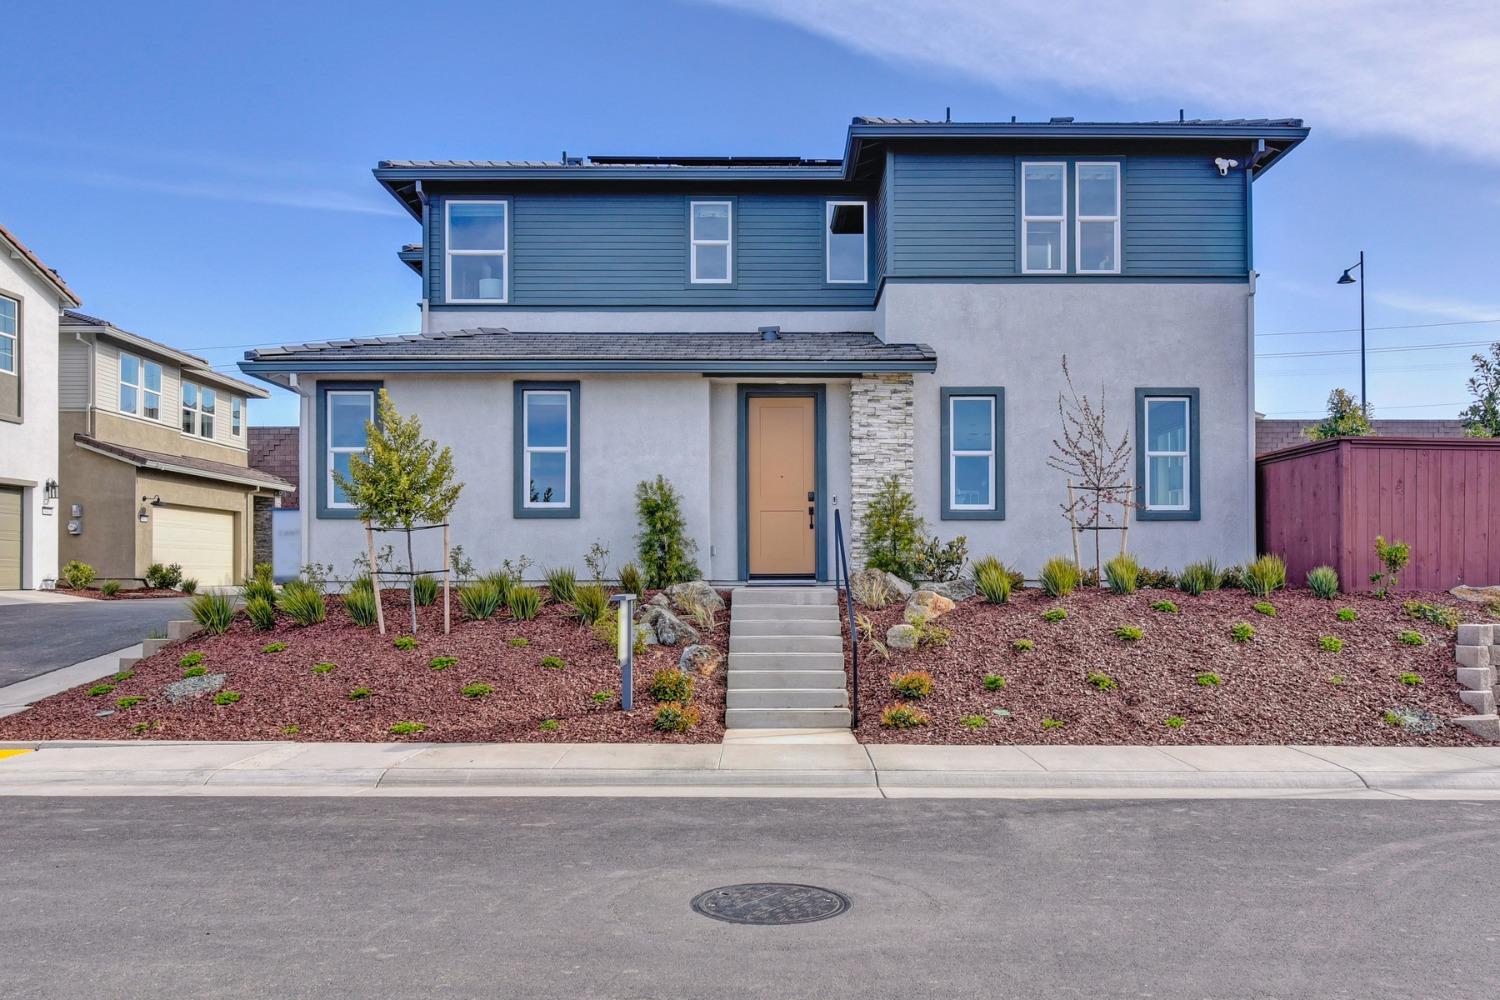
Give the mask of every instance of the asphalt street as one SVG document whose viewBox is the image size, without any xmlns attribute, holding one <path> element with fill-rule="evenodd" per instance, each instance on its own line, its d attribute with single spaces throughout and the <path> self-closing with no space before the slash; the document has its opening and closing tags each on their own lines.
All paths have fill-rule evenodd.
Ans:
<svg viewBox="0 0 1500 1000">
<path fill-rule="evenodd" d="M 0 687 L 138 643 L 154 630 L 164 630 L 168 621 L 187 617 L 188 598 L 155 598 L 117 601 L 87 600 L 47 603 L 33 601 L 0 604 Z"/>
<path fill-rule="evenodd" d="M 1491 858 L 1500 803 L 1341 801 L 905 801 L 686 799 L 11 798 L 0 805 L 0 993 L 9 998 L 257 997 L 796 998 L 884 997 L 1435 998 L 1491 997 L 1500 983 Z M 775 927 L 731 925 L 693 913 L 690 898 L 714 886 L 762 880 L 810 883 L 848 894 L 851 910 L 824 922 Z"/>
</svg>

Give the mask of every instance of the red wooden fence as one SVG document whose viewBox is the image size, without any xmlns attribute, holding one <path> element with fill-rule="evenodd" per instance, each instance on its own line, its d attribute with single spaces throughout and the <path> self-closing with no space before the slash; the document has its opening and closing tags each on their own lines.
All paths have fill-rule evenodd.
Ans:
<svg viewBox="0 0 1500 1000">
<path fill-rule="evenodd" d="M 1500 440 L 1369 437 L 1316 442 L 1257 457 L 1258 538 L 1260 551 L 1281 555 L 1287 562 L 1289 584 L 1301 586 L 1308 570 L 1323 563 L 1335 567 L 1346 591 L 1364 590 L 1377 568 L 1373 542 L 1377 534 L 1411 544 L 1411 561 L 1400 577 L 1405 589 L 1444 590 L 1462 583 L 1477 586 L 1500 584 Z"/>
</svg>

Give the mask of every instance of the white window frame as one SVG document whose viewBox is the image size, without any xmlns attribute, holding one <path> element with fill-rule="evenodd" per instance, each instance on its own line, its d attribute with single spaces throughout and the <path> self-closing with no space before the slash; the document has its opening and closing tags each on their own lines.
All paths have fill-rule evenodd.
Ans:
<svg viewBox="0 0 1500 1000">
<path fill-rule="evenodd" d="M 180 410 L 183 415 L 192 414 L 192 429 L 179 426 L 183 435 L 213 441 L 215 420 L 217 409 L 217 395 L 216 391 L 201 384 L 184 380 L 180 397 Z M 192 406 L 188 406 L 186 388 L 190 386 L 195 390 L 195 401 Z M 205 396 L 209 397 L 209 408 L 205 409 Z M 203 433 L 206 425 L 209 433 Z"/>
<path fill-rule="evenodd" d="M 509 265 L 509 246 L 511 235 L 511 205 L 509 199 L 463 199 L 446 201 L 444 206 L 445 302 L 452 304 L 508 304 L 511 287 L 511 277 Z M 503 247 L 499 249 L 455 249 L 451 248 L 452 208 L 456 205 L 497 205 L 504 205 Z M 473 298 L 454 298 L 452 292 L 452 261 L 455 256 L 481 256 L 500 257 L 502 262 L 502 296 L 497 299 Z"/>
<path fill-rule="evenodd" d="M 232 397 L 231 402 L 231 435 L 237 438 L 241 437 L 243 424 L 242 420 L 243 414 L 243 402 L 240 397 Z"/>
<path fill-rule="evenodd" d="M 1074 166 L 1074 203 L 1076 207 L 1074 231 L 1075 257 L 1075 269 L 1078 274 L 1117 274 L 1121 273 L 1122 189 L 1122 175 L 1121 164 L 1117 161 L 1077 161 Z M 1102 216 L 1082 214 L 1081 185 L 1081 167 L 1112 167 L 1114 172 L 1115 186 L 1115 214 Z M 1087 222 L 1112 222 L 1114 226 L 1113 269 L 1090 269 L 1083 266 L 1082 255 L 1082 225 Z"/>
<path fill-rule="evenodd" d="M 117 361 L 117 412 L 153 422 L 162 422 L 162 403 L 164 384 L 164 370 L 159 362 L 151 361 L 131 352 L 119 351 Z M 125 358 L 133 359 L 137 369 L 135 382 L 125 380 L 123 365 Z M 135 404 L 133 408 L 124 408 L 121 389 L 126 387 L 135 389 Z M 146 394 L 156 397 L 157 417 L 147 416 Z M 158 387 L 155 391 L 148 388 L 147 369 L 155 369 Z"/>
<path fill-rule="evenodd" d="M 997 509 L 997 479 L 996 472 L 998 424 L 996 410 L 997 398 L 990 395 L 950 395 L 948 399 L 949 410 L 948 414 L 949 490 L 948 505 L 950 511 L 958 512 L 973 511 L 993 511 Z M 959 450 L 956 446 L 956 436 L 958 428 L 956 417 L 956 403 L 976 400 L 985 402 L 989 407 L 989 422 L 991 445 L 988 450 Z M 989 462 L 990 501 L 986 504 L 961 504 L 956 501 L 958 487 L 957 460 L 962 457 L 987 457 Z"/>
<path fill-rule="evenodd" d="M 856 200 L 833 200 L 826 203 L 825 214 L 825 281 L 830 284 L 867 284 L 869 279 L 869 223 L 868 202 Z M 859 206 L 862 217 L 862 235 L 863 251 L 860 257 L 861 273 L 859 278 L 834 278 L 831 268 L 832 225 L 835 209 L 846 206 Z"/>
<path fill-rule="evenodd" d="M 1067 213 L 1068 209 L 1068 167 L 1066 161 L 1022 161 L 1020 165 L 1020 177 L 1022 213 L 1021 230 L 1021 268 L 1023 274 L 1063 274 L 1067 273 L 1068 243 Z M 1059 167 L 1062 172 L 1061 192 L 1062 196 L 1062 215 L 1029 215 L 1026 200 L 1026 168 L 1031 166 L 1046 167 Z M 1036 269 L 1028 267 L 1029 253 L 1028 222 L 1058 222 L 1059 244 L 1058 262 L 1056 268 Z"/>
<path fill-rule="evenodd" d="M 376 391 L 367 389 L 329 389 L 325 394 L 323 439 L 326 446 L 325 463 L 326 495 L 325 507 L 330 510 L 356 510 L 356 504 L 346 501 L 336 501 L 337 492 L 334 477 L 336 466 L 334 459 L 335 454 L 365 454 L 368 450 L 368 439 L 363 446 L 337 446 L 333 445 L 332 418 L 334 412 L 333 399 L 339 396 L 356 396 L 365 397 L 369 410 L 366 426 L 375 420 Z"/>
<path fill-rule="evenodd" d="M 523 500 L 523 507 L 530 509 L 570 509 L 574 485 L 572 481 L 572 393 L 565 389 L 524 389 L 522 393 Z M 560 446 L 532 446 L 529 440 L 530 399 L 534 396 L 557 396 L 563 400 L 565 417 L 564 444 Z M 531 500 L 531 470 L 533 453 L 559 453 L 564 455 L 564 482 L 565 494 L 562 499 L 549 502 Z"/>
<path fill-rule="evenodd" d="M 21 306 L 20 301 L 9 296 L 0 295 L 0 299 L 12 305 L 12 318 L 15 328 L 11 333 L 0 328 L 0 337 L 10 341 L 10 360 L 9 367 L 0 367 L 0 373 L 15 375 L 19 373 L 19 342 L 21 315 Z"/>
<path fill-rule="evenodd" d="M 1191 511 L 1193 502 L 1191 470 L 1192 456 L 1192 405 L 1190 397 L 1174 395 L 1145 396 L 1143 417 L 1144 433 L 1141 445 L 1145 455 L 1144 470 L 1144 500 L 1146 509 L 1156 511 Z M 1184 446 L 1182 450 L 1155 450 L 1150 447 L 1151 437 L 1150 421 L 1153 403 L 1174 402 L 1181 403 L 1184 413 Z M 1152 461 L 1153 457 L 1179 457 L 1183 458 L 1183 487 L 1184 503 L 1177 505 L 1155 504 L 1151 502 L 1152 492 L 1151 487 Z"/>
<path fill-rule="evenodd" d="M 734 277 L 734 264 L 735 202 L 730 199 L 696 199 L 689 202 L 689 244 L 690 284 L 732 285 Z M 727 209 L 727 230 L 725 239 L 699 239 L 696 234 L 696 208 L 700 206 L 721 205 Z M 726 250 L 726 265 L 724 278 L 703 278 L 698 276 L 697 261 L 697 250 L 698 246 L 724 246 Z"/>
</svg>

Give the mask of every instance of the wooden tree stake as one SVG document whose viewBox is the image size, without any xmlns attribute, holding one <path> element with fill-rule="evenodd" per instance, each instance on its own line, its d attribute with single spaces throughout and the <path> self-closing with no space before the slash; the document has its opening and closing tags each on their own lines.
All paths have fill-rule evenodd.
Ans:
<svg viewBox="0 0 1500 1000">
<path fill-rule="evenodd" d="M 377 613 L 378 632 L 382 636 L 386 634 L 378 573 L 376 552 L 373 529 L 369 521 L 365 521 L 368 554 L 371 582 Z"/>
<path fill-rule="evenodd" d="M 450 575 L 451 571 L 449 545 L 449 524 L 445 521 L 442 527 L 442 540 L 444 567 L 443 574 L 443 613 L 444 635 L 449 634 L 451 629 L 450 588 Z"/>
</svg>

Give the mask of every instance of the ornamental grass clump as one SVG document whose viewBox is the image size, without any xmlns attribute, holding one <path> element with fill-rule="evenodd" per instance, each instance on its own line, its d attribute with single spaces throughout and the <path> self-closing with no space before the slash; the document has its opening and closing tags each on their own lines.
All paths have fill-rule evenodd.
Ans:
<svg viewBox="0 0 1500 1000">
<path fill-rule="evenodd" d="M 321 623 L 326 619 L 326 605 L 323 593 L 314 585 L 305 581 L 298 580 L 286 583 L 277 599 L 277 605 L 281 611 L 293 619 L 298 625 L 305 626 Z"/>
<path fill-rule="evenodd" d="M 258 563 L 253 568 L 252 575 L 245 580 L 242 589 L 242 597 L 247 602 L 256 598 L 261 598 L 268 602 L 274 602 L 276 595 L 276 589 L 273 579 L 273 568 L 271 563 Z"/>
<path fill-rule="evenodd" d="M 463 615 L 473 621 L 490 619 L 504 602 L 504 595 L 501 588 L 493 579 L 483 578 L 458 587 L 458 602 Z"/>
<path fill-rule="evenodd" d="M 539 590 L 528 585 L 516 585 L 511 588 L 508 595 L 507 604 L 510 613 L 516 620 L 527 621 L 534 619 L 538 614 L 542 604 L 542 596 Z"/>
<path fill-rule="evenodd" d="M 1178 578 L 1178 588 L 1191 596 L 1198 596 L 1205 592 L 1219 589 L 1223 577 L 1212 558 L 1191 563 L 1184 567 Z"/>
<path fill-rule="evenodd" d="M 1104 569 L 1105 580 L 1109 589 L 1115 594 L 1124 595 L 1132 594 L 1136 591 L 1141 571 L 1140 563 L 1131 555 L 1123 552 L 1106 562 Z"/>
<path fill-rule="evenodd" d="M 1284 587 L 1286 582 L 1286 564 L 1280 557 L 1272 554 L 1265 554 L 1254 561 L 1244 570 L 1244 587 L 1253 595 L 1260 598 L 1267 598 L 1276 590 Z"/>
<path fill-rule="evenodd" d="M 235 616 L 234 600 L 228 595 L 211 592 L 196 596 L 190 603 L 189 609 L 195 621 L 206 631 L 211 634 L 222 634 L 228 630 L 232 624 Z"/>
<path fill-rule="evenodd" d="M 885 728 L 903 730 L 926 725 L 930 723 L 930 718 L 926 713 L 915 707 L 907 704 L 896 704 L 885 707 L 880 713 L 880 725 Z"/>
<path fill-rule="evenodd" d="M 907 671 L 909 672 L 892 674 L 889 679 L 890 685 L 893 693 L 900 697 L 916 700 L 924 698 L 932 694 L 934 687 L 934 680 L 931 674 L 925 671 Z"/>
<path fill-rule="evenodd" d="M 437 598 L 438 590 L 438 580 L 431 575 L 423 574 L 413 578 L 411 584 L 412 596 L 417 606 L 425 607 L 434 604 Z"/>
<path fill-rule="evenodd" d="M 619 581 L 622 592 L 628 594 L 643 595 L 645 587 L 640 569 L 632 562 L 628 562 L 620 568 Z"/>
<path fill-rule="evenodd" d="M 343 596 L 343 608 L 354 623 L 362 627 L 369 627 L 375 625 L 378 619 L 376 599 L 372 588 L 355 586 Z"/>
<path fill-rule="evenodd" d="M 1067 557 L 1053 557 L 1044 564 L 1039 575 L 1040 584 L 1047 595 L 1053 597 L 1067 597 L 1079 586 L 1081 572 L 1077 564 Z"/>
<path fill-rule="evenodd" d="M 99 588 L 101 594 L 106 597 L 113 597 L 117 595 L 122 588 L 120 580 L 110 579 L 102 582 Z"/>
<path fill-rule="evenodd" d="M 658 705 L 653 720 L 653 729 L 664 732 L 686 732 L 698 725 L 701 720 L 701 712 L 697 707 L 680 702 L 670 701 Z"/>
<path fill-rule="evenodd" d="M 1316 596 L 1325 600 L 1332 600 L 1338 595 L 1340 582 L 1337 571 L 1332 566 L 1322 565 L 1309 571 L 1306 578 L 1307 587 Z"/>
<path fill-rule="evenodd" d="M 574 615 L 585 625 L 591 626 L 603 616 L 609 605 L 609 593 L 600 583 L 590 583 L 575 587 L 571 599 Z"/>
<path fill-rule="evenodd" d="M 573 603 L 577 582 L 577 573 L 572 567 L 558 567 L 545 570 L 544 574 L 550 599 L 555 603 L 569 604 Z"/>
<path fill-rule="evenodd" d="M 656 671 L 652 676 L 649 689 L 651 696 L 659 702 L 688 704 L 691 700 L 694 686 L 693 678 L 686 672 L 676 668 L 667 668 Z"/>
<path fill-rule="evenodd" d="M 976 563 L 974 574 L 976 588 L 986 601 L 993 604 L 1004 604 L 1009 602 L 1013 585 L 1012 577 L 1004 565 L 997 559 L 988 557 Z"/>
<path fill-rule="evenodd" d="M 276 623 L 275 609 L 271 602 L 261 597 L 254 597 L 245 602 L 245 613 L 257 630 L 268 631 L 274 628 Z"/>
</svg>

